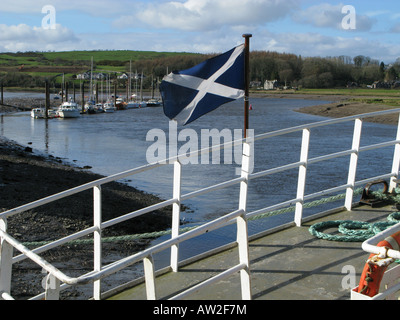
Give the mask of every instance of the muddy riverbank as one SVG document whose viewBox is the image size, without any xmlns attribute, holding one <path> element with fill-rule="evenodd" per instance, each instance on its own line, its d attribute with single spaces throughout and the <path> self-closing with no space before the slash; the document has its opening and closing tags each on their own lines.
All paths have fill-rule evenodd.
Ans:
<svg viewBox="0 0 400 320">
<path fill-rule="evenodd" d="M 381 104 L 376 102 L 372 103 L 363 102 L 358 100 L 382 100 L 382 96 L 377 97 L 371 96 L 366 97 L 346 95 L 330 95 L 290 93 L 283 93 L 276 92 L 272 93 L 263 93 L 255 94 L 255 96 L 278 99 L 295 99 L 318 100 L 332 101 L 326 104 L 300 108 L 294 111 L 331 118 L 338 118 L 360 114 L 386 110 L 390 109 L 399 108 L 394 103 L 393 106 L 386 104 Z M 390 115 L 367 118 L 366 121 L 370 122 L 393 125 L 397 125 L 398 119 L 398 115 L 394 114 Z"/>
<path fill-rule="evenodd" d="M 56 158 L 35 154 L 29 147 L 26 148 L 0 137 L 0 208 L 1 212 L 11 209 L 100 178 L 102 177 L 82 168 L 77 168 Z M 8 219 L 8 231 L 13 237 L 29 246 L 33 242 L 50 241 L 77 232 L 93 225 L 93 191 L 89 190 L 50 204 L 19 214 Z M 103 221 L 125 214 L 150 205 L 159 201 L 157 197 L 140 191 L 121 183 L 113 182 L 102 186 L 102 199 Z M 83 274 L 93 269 L 93 250 L 92 245 L 77 245 L 73 244 L 64 246 L 58 249 L 54 249 L 42 255 L 46 259 L 62 269 L 66 267 L 74 274 Z M 130 235 L 163 230 L 170 228 L 171 222 L 170 208 L 166 208 L 106 229 L 103 233 L 104 238 L 119 235 Z M 18 299 L 24 299 L 42 291 L 41 284 L 41 269 L 28 261 L 23 261 L 14 265 L 13 274 L 12 295 Z M 150 239 L 133 240 L 104 243 L 104 261 L 118 257 L 126 256 L 141 250 L 146 247 Z M 82 288 L 69 289 L 63 296 L 65 298 L 90 298 L 91 293 Z"/>
<path fill-rule="evenodd" d="M 366 103 L 351 101 L 343 100 L 345 101 L 338 101 L 333 103 L 316 106 L 302 108 L 295 111 L 304 113 L 327 117 L 334 118 L 338 118 L 360 114 L 387 110 L 397 108 L 396 106 L 391 106 L 380 104 L 372 103 Z M 393 125 L 397 125 L 398 121 L 398 114 L 392 114 L 390 115 L 385 115 L 368 118 L 367 117 L 366 121 L 370 122 Z"/>
</svg>

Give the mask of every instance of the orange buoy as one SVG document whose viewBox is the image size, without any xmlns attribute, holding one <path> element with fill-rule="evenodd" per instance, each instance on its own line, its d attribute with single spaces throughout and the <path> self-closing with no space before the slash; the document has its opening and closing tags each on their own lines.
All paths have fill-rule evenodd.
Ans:
<svg viewBox="0 0 400 320">
<path fill-rule="evenodd" d="M 395 260 L 393 259 L 383 259 L 378 256 L 380 255 L 371 254 L 364 267 L 360 280 L 358 288 L 354 291 L 372 297 L 379 293 L 380 286 L 384 273 L 389 265 Z M 378 243 L 377 247 L 384 247 L 390 249 L 399 250 L 400 246 L 400 231 L 382 241 Z"/>
</svg>

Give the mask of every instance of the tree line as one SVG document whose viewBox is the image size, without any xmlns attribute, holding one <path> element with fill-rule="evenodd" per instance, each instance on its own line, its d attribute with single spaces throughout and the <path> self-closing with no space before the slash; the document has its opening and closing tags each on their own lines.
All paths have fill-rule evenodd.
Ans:
<svg viewBox="0 0 400 320">
<path fill-rule="evenodd" d="M 366 56 L 360 55 L 353 58 L 348 56 L 330 57 L 311 57 L 303 58 L 300 56 L 293 54 L 263 51 L 252 51 L 250 55 L 250 81 L 263 84 L 267 80 L 276 80 L 283 85 L 294 87 L 315 88 L 324 88 L 345 87 L 350 84 L 354 86 L 365 86 L 370 85 L 377 81 L 390 83 L 398 80 L 400 73 L 400 58 L 391 65 L 386 65 L 380 61 Z M 161 79 L 167 72 L 167 67 L 169 72 L 173 70 L 183 70 L 191 67 L 214 55 L 191 55 L 189 56 L 177 56 L 151 60 L 144 60 L 135 62 L 132 66 L 133 70 L 141 70 L 145 74 L 151 74 Z"/>
<path fill-rule="evenodd" d="M 393 65 L 385 65 L 384 63 L 366 56 L 360 55 L 353 58 L 348 56 L 330 57 L 309 57 L 305 58 L 292 54 L 284 54 L 273 52 L 258 51 L 252 53 L 250 57 L 251 79 L 254 81 L 277 80 L 281 83 L 289 86 L 309 88 L 324 88 L 345 87 L 349 85 L 364 86 L 370 85 L 377 81 L 384 82 L 392 82 L 398 79 L 400 72 L 400 58 Z"/>
</svg>

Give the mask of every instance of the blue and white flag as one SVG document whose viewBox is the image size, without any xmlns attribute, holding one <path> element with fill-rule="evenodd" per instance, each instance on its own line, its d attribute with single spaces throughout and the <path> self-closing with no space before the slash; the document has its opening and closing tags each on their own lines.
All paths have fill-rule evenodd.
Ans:
<svg viewBox="0 0 400 320">
<path fill-rule="evenodd" d="M 195 67 L 181 71 L 175 71 L 164 77 L 160 86 L 160 90 L 163 101 L 164 112 L 166 116 L 172 120 L 176 120 L 180 124 L 185 125 L 195 120 L 205 114 L 214 110 L 223 104 L 230 102 L 243 97 L 245 92 L 244 67 L 245 63 L 244 52 L 244 44 L 243 44 L 225 53 L 205 61 Z"/>
</svg>

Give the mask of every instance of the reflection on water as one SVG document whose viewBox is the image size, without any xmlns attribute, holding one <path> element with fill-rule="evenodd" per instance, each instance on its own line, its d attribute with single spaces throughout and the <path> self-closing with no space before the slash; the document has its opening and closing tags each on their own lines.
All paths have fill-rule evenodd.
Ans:
<svg viewBox="0 0 400 320">
<path fill-rule="evenodd" d="M 148 131 L 156 128 L 164 131 L 168 138 L 169 120 L 164 116 L 162 108 L 145 108 L 120 111 L 110 114 L 83 115 L 77 119 L 32 119 L 28 113 L 19 113 L 7 116 L 1 116 L 0 127 L 2 135 L 23 145 L 29 144 L 33 149 L 44 153 L 63 158 L 81 167 L 88 165 L 92 167 L 92 171 L 105 175 L 113 174 L 146 164 L 146 151 L 155 141 L 145 141 Z M 271 99 L 253 98 L 251 102 L 253 107 L 250 113 L 250 127 L 255 129 L 255 134 L 276 130 L 322 120 L 325 118 L 295 112 L 292 110 L 305 106 L 321 104 L 322 101 Z M 249 184 L 249 210 L 254 210 L 287 200 L 295 198 L 296 193 L 298 169 L 266 177 Z M 256 142 L 255 172 L 280 165 L 299 161 L 301 138 L 301 132 Z M 202 221 L 236 209 L 238 205 L 236 196 L 239 187 L 232 187 L 191 201 L 187 203 L 195 212 L 187 214 L 187 220 Z M 227 165 L 187 165 L 183 167 L 183 180 L 182 192 L 185 193 L 236 177 L 237 164 Z M 352 123 L 331 126 L 328 131 L 321 128 L 312 129 L 311 136 L 310 158 L 351 148 L 353 127 Z M 311 193 L 320 189 L 346 183 L 349 159 L 345 157 L 309 166 L 306 192 Z M 242 129 L 243 121 L 243 102 L 237 101 L 221 107 L 184 128 L 194 129 L 198 133 L 203 129 Z M 172 196 L 172 166 L 166 166 L 130 178 L 129 184 L 150 193 L 154 193 L 166 198 Z M 390 160 L 393 154 L 393 148 L 386 148 L 378 154 L 367 152 L 360 155 L 360 164 L 365 165 L 359 170 L 357 178 L 390 172 L 391 165 Z M 363 130 L 363 144 L 378 143 L 389 133 L 394 139 L 396 128 L 392 126 L 365 123 Z"/>
</svg>

